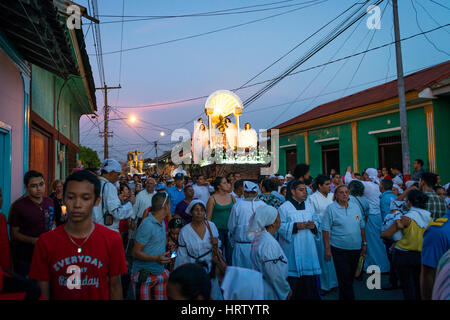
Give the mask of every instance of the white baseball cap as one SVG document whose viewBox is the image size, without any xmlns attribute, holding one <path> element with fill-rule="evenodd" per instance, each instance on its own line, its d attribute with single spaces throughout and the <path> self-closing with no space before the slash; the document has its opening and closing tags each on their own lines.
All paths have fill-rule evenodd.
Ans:
<svg viewBox="0 0 450 320">
<path fill-rule="evenodd" d="M 281 175 L 279 176 L 278 177 L 279 180 L 283 180 L 285 178 Z"/>
<path fill-rule="evenodd" d="M 102 164 L 101 169 L 109 173 L 114 171 L 115 172 L 121 173 L 122 171 L 122 167 L 119 163 L 119 162 L 113 159 L 105 159 Z"/>
</svg>

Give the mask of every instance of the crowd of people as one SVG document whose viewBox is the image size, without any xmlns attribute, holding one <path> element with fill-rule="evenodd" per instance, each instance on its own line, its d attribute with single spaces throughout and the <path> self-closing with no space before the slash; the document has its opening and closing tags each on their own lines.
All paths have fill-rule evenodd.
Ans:
<svg viewBox="0 0 450 320">
<path fill-rule="evenodd" d="M 24 177 L 25 194 L 11 205 L 9 214 L 10 238 L 5 217 L 0 215 L 0 297 L 55 299 L 111 300 L 132 299 L 141 300 L 194 299 L 235 300 L 317 300 L 334 290 L 339 290 L 339 299 L 355 300 L 354 279 L 361 279 L 371 266 L 376 266 L 381 274 L 389 274 L 389 285 L 382 290 L 401 289 L 405 300 L 450 299 L 450 293 L 450 197 L 449 184 L 441 186 L 439 175 L 423 170 L 423 160 L 415 160 L 412 180 L 405 181 L 399 168 L 368 168 L 360 174 L 348 167 L 343 176 L 334 170 L 329 174 L 320 174 L 313 179 L 308 164 L 299 164 L 285 176 L 277 175 L 261 176 L 245 181 L 237 171 L 224 177 L 188 176 L 185 171 L 177 171 L 171 176 L 154 174 L 127 176 L 117 161 L 106 158 L 99 170 L 77 169 L 63 181 L 52 182 L 50 197 L 46 197 L 46 188 L 43 175 L 35 171 L 28 171 Z"/>
</svg>

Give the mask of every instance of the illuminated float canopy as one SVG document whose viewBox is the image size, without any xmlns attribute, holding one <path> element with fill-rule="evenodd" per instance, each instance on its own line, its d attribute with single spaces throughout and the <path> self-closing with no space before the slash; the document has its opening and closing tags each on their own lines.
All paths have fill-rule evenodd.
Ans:
<svg viewBox="0 0 450 320">
<path fill-rule="evenodd" d="M 255 130 L 251 128 L 249 123 L 242 131 L 240 128 L 240 119 L 244 107 L 240 98 L 234 93 L 228 90 L 219 90 L 212 93 L 208 98 L 205 104 L 205 112 L 208 119 L 208 123 L 203 123 L 203 119 L 199 119 L 195 125 L 192 140 L 192 149 L 194 157 L 194 163 L 204 166 L 212 163 L 233 164 L 254 164 L 267 163 L 267 150 L 258 149 L 258 138 Z M 232 123 L 229 115 L 234 115 L 237 123 Z"/>
</svg>

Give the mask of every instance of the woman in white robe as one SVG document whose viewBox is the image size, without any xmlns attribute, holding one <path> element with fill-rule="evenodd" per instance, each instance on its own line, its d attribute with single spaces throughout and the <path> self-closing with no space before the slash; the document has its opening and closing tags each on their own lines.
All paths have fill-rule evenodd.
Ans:
<svg viewBox="0 0 450 320">
<path fill-rule="evenodd" d="M 275 239 L 274 235 L 280 227 L 281 221 L 280 216 L 275 208 L 270 206 L 262 206 L 257 209 L 251 219 L 249 225 L 249 233 L 257 232 L 253 240 L 251 248 L 250 257 L 253 269 L 262 273 L 264 282 L 264 300 L 285 300 L 289 298 L 291 293 L 290 287 L 287 280 L 288 274 L 288 263 L 287 258 L 279 244 Z"/>
<path fill-rule="evenodd" d="M 306 300 L 320 300 L 320 291 L 318 281 L 321 271 L 316 244 L 320 235 L 317 227 L 319 223 L 317 215 L 313 213 L 310 202 L 306 201 L 307 195 L 306 185 L 298 180 L 294 180 L 290 185 L 292 196 L 289 200 L 279 207 L 279 211 L 281 219 L 281 226 L 278 232 L 280 245 L 283 249 L 289 261 L 289 275 L 288 280 L 293 291 L 292 300 L 308 299 Z"/>
<path fill-rule="evenodd" d="M 257 192 L 257 184 L 245 180 L 244 185 L 244 193 L 245 199 L 241 201 L 236 202 L 232 208 L 228 222 L 228 229 L 230 236 L 230 240 L 233 247 L 232 260 L 232 265 L 244 268 L 252 268 L 251 262 L 249 258 L 253 237 L 248 234 L 248 229 L 250 217 L 255 213 L 255 210 L 261 206 L 268 206 L 261 200 L 256 200 Z"/>
<path fill-rule="evenodd" d="M 319 175 L 315 180 L 314 184 L 317 191 L 308 198 L 314 212 L 318 217 L 319 224 L 318 227 L 319 234 L 322 234 L 322 229 L 321 227 L 324 215 L 329 204 L 333 203 L 333 193 L 331 192 L 331 182 L 329 177 L 325 175 Z M 319 236 L 316 242 L 319 261 L 322 272 L 320 278 L 321 290 L 328 291 L 338 287 L 337 277 L 335 268 L 332 258 L 329 262 L 324 259 L 324 249 L 323 238 Z"/>
<path fill-rule="evenodd" d="M 200 200 L 193 200 L 187 208 L 185 213 L 192 215 L 192 222 L 184 226 L 180 231 L 178 241 L 179 245 L 175 262 L 174 269 L 186 263 L 195 263 L 204 262 L 207 264 L 208 268 L 207 272 L 210 273 L 212 266 L 212 249 L 214 244 L 217 244 L 220 248 L 220 242 L 218 239 L 219 233 L 214 223 L 206 220 L 206 205 Z M 215 299 L 221 299 L 220 288 L 216 279 L 212 279 L 212 287 L 211 296 Z M 206 224 L 208 223 L 212 233 L 211 235 Z"/>
</svg>

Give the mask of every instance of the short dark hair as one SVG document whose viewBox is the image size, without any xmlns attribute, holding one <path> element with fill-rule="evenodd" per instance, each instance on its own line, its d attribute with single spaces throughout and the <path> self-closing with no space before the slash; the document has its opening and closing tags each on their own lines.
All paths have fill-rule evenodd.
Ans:
<svg viewBox="0 0 450 320">
<path fill-rule="evenodd" d="M 431 172 L 425 172 L 421 174 L 420 179 L 422 179 L 425 183 L 426 184 L 430 187 L 432 187 L 436 185 L 437 181 L 437 175 Z"/>
<path fill-rule="evenodd" d="M 443 189 L 445 192 L 445 188 L 444 187 L 435 185 L 434 187 L 433 185 L 433 189 L 436 193 L 438 191 L 436 190 Z"/>
<path fill-rule="evenodd" d="M 119 193 L 123 192 L 124 188 L 128 188 L 130 191 L 130 186 L 129 188 L 128 184 L 124 183 L 120 183 L 119 188 Z"/>
<path fill-rule="evenodd" d="M 299 164 L 295 167 L 294 172 L 294 177 L 297 179 L 301 178 L 299 177 L 304 177 L 304 175 L 310 171 L 310 166 L 306 164 Z"/>
<path fill-rule="evenodd" d="M 31 171 L 26 172 L 24 176 L 24 185 L 27 187 L 29 183 L 29 181 L 33 178 L 40 178 L 44 179 L 44 178 L 43 174 L 39 172 L 34 170 L 29 170 Z"/>
<path fill-rule="evenodd" d="M 389 179 L 383 179 L 382 181 L 381 179 L 381 184 L 382 184 L 384 189 L 387 190 L 392 190 L 393 185 L 393 181 Z"/>
<path fill-rule="evenodd" d="M 420 164 L 421 167 L 425 166 L 424 165 L 424 161 L 421 159 L 415 159 L 415 163 L 416 161 L 419 165 Z"/>
<path fill-rule="evenodd" d="M 319 174 L 314 180 L 313 185 L 314 189 L 318 190 L 319 188 L 319 186 L 323 185 L 327 182 L 325 181 L 330 181 L 330 177 L 326 175 L 322 174 Z"/>
<path fill-rule="evenodd" d="M 354 196 L 363 196 L 364 192 L 364 184 L 361 182 L 357 180 L 352 180 L 349 184 L 348 186 L 350 194 Z"/>
<path fill-rule="evenodd" d="M 262 187 L 264 188 L 266 192 L 270 192 L 275 191 L 277 190 L 277 186 L 276 182 L 270 179 L 265 179 L 262 183 Z"/>
<path fill-rule="evenodd" d="M 244 186 L 244 180 L 242 179 L 240 180 L 235 181 L 234 186 L 234 188 L 235 190 Z"/>
<path fill-rule="evenodd" d="M 165 206 L 168 203 L 170 203 L 170 197 L 168 193 L 164 192 L 157 192 L 152 198 L 152 211 L 157 211 L 162 209 L 163 207 L 163 202 L 164 204 Z M 166 199 L 166 202 L 164 203 L 164 200 Z"/>
<path fill-rule="evenodd" d="M 196 263 L 188 263 L 178 267 L 172 272 L 171 272 L 169 277 L 168 282 L 173 284 L 177 284 L 180 289 L 180 294 L 185 298 L 189 300 L 194 300 L 201 296 L 205 299 L 209 300 L 211 295 L 211 279 L 202 266 Z"/>
<path fill-rule="evenodd" d="M 304 185 L 306 184 L 302 181 L 298 180 L 295 180 L 289 184 L 289 189 L 292 189 L 290 190 L 294 189 L 294 190 L 300 185 Z"/>
<path fill-rule="evenodd" d="M 68 176 L 65 181 L 63 188 L 63 196 L 65 196 L 67 188 L 68 185 L 70 181 L 77 181 L 79 182 L 86 181 L 94 185 L 95 200 L 96 200 L 100 197 L 101 185 L 100 180 L 91 172 L 87 170 L 80 170 L 82 171 L 77 171 Z"/>
<path fill-rule="evenodd" d="M 429 197 L 421 191 L 419 190 L 410 190 L 407 195 L 407 200 L 409 200 L 410 201 L 412 206 L 415 207 L 423 209 L 426 209 L 426 205 L 428 201 Z"/>
</svg>

